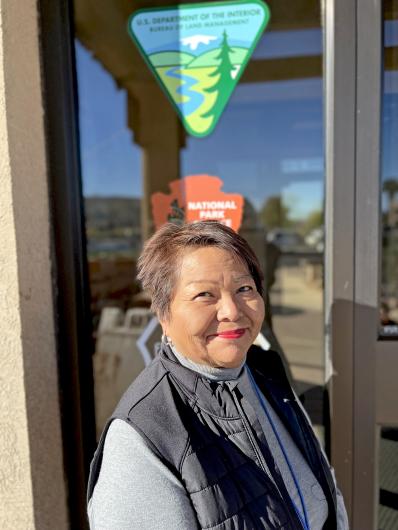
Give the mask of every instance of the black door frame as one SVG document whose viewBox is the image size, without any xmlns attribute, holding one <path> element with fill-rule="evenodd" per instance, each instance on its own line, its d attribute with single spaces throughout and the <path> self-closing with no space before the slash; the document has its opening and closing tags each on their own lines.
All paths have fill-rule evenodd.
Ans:
<svg viewBox="0 0 398 530">
<path fill-rule="evenodd" d="M 91 330 L 91 319 L 82 186 L 79 155 L 78 107 L 74 50 L 73 41 L 74 37 L 72 3 L 67 0 L 39 0 L 38 4 L 40 23 L 41 52 L 48 174 L 49 179 L 52 239 L 53 272 L 55 297 L 56 334 L 65 476 L 67 488 L 70 528 L 81 530 L 88 528 L 85 499 L 90 460 L 96 447 L 92 359 L 93 345 Z"/>
</svg>

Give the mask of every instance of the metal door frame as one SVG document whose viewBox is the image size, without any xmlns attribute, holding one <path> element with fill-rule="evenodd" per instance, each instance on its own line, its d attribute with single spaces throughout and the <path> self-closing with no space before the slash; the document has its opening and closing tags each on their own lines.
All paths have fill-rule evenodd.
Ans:
<svg viewBox="0 0 398 530">
<path fill-rule="evenodd" d="M 353 243 L 355 234 L 355 176 L 356 164 L 355 155 L 356 133 L 355 113 L 356 97 L 356 9 L 355 0 L 330 0 L 325 2 L 324 27 L 325 137 L 326 200 L 325 207 L 325 352 L 326 377 L 330 377 L 329 384 L 331 411 L 331 459 L 351 519 L 353 471 L 352 459 L 353 449 L 353 372 L 354 314 L 354 264 L 355 256 Z"/>
<path fill-rule="evenodd" d="M 382 40 L 382 0 L 325 0 L 325 42 L 326 203 L 325 294 L 326 360 L 329 367 L 332 416 L 331 436 L 332 462 L 347 505 L 351 526 L 355 530 L 373 530 L 377 528 L 378 503 L 378 445 L 380 425 L 398 425 L 398 396 L 394 374 L 398 374 L 398 342 L 378 340 L 379 293 L 381 260 L 381 218 L 380 137 L 383 45 Z"/>
</svg>

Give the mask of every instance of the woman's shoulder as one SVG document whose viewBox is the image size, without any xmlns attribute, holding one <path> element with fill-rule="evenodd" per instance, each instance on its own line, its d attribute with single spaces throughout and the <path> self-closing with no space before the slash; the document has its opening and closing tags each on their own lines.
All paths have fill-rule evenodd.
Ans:
<svg viewBox="0 0 398 530">
<path fill-rule="evenodd" d="M 128 416 L 132 409 L 138 404 L 155 393 L 158 393 L 164 379 L 167 375 L 168 372 L 165 368 L 158 355 L 134 380 L 125 391 L 120 400 L 114 412 L 113 417 L 119 417 L 123 419 Z"/>
<path fill-rule="evenodd" d="M 137 453 L 137 448 L 143 448 L 149 452 L 149 449 L 141 435 L 136 430 L 133 426 L 120 419 L 116 418 L 110 424 L 106 434 L 104 445 L 104 454 L 117 455 L 123 455 L 130 457 Z"/>
<path fill-rule="evenodd" d="M 186 407 L 181 406 L 186 398 L 180 393 L 175 385 L 169 371 L 165 366 L 159 355 L 134 381 L 125 392 L 111 417 L 108 421 L 108 427 L 112 421 L 116 419 L 123 420 L 132 426 L 144 439 L 154 452 L 161 455 L 167 455 L 169 446 L 173 446 L 173 458 L 180 458 L 184 450 L 188 436 L 183 416 Z"/>
</svg>

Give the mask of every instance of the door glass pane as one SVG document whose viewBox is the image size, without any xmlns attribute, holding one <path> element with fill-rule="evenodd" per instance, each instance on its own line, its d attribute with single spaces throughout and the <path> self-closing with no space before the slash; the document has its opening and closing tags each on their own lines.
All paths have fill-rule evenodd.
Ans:
<svg viewBox="0 0 398 530">
<path fill-rule="evenodd" d="M 382 337 L 398 337 L 398 146 L 398 0 L 383 1 L 384 33 L 384 79 L 383 98 L 382 149 L 382 253 L 380 316 L 380 333 Z"/>
<path fill-rule="evenodd" d="M 175 110 L 160 88 L 127 33 L 127 22 L 136 7 L 132 2 L 109 1 L 94 10 L 88 0 L 74 0 L 83 189 L 85 201 L 92 310 L 96 347 L 94 360 L 97 426 L 99 432 L 123 391 L 150 359 L 152 345 L 160 338 L 159 328 L 147 328 L 152 318 L 149 309 L 150 301 L 135 280 L 136 260 L 143 243 L 155 230 L 157 222 L 152 209 L 157 192 L 171 197 L 173 182 L 190 176 L 207 175 L 221 179 L 221 192 L 243 197 L 243 217 L 239 230 L 256 251 L 265 274 L 267 315 L 264 323 L 262 345 L 280 350 L 295 385 L 320 433 L 327 422 L 324 392 L 323 274 L 324 231 L 323 224 L 324 184 L 322 39 L 320 4 L 304 0 L 284 2 L 270 1 L 271 19 L 213 132 L 204 137 L 195 137 L 185 131 Z M 177 221 L 189 214 L 176 201 L 167 215 Z M 144 1 L 138 7 L 155 7 L 163 3 Z M 150 339 L 141 338 L 145 329 Z"/>
</svg>

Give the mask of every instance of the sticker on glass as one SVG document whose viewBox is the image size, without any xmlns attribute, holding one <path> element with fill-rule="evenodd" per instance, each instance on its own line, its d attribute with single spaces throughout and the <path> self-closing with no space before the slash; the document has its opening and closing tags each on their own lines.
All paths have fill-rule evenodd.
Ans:
<svg viewBox="0 0 398 530">
<path fill-rule="evenodd" d="M 138 10 L 130 16 L 128 26 L 130 35 L 138 47 L 147 64 L 176 109 L 188 133 L 198 137 L 206 136 L 213 131 L 261 36 L 270 18 L 270 12 L 268 6 L 260 0 L 245 0 L 225 2 L 188 4 L 165 8 L 151 8 Z"/>
<path fill-rule="evenodd" d="M 216 220 L 238 231 L 241 225 L 244 200 L 243 195 L 222 191 L 223 181 L 218 177 L 204 174 L 187 176 L 182 179 L 174 180 L 169 183 L 170 193 L 155 192 L 151 197 L 153 218 L 156 229 L 160 228 L 166 222 L 180 223 L 207 220 Z"/>
</svg>

